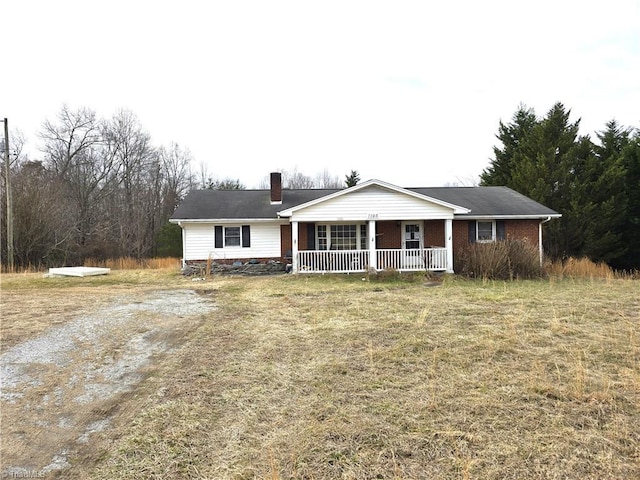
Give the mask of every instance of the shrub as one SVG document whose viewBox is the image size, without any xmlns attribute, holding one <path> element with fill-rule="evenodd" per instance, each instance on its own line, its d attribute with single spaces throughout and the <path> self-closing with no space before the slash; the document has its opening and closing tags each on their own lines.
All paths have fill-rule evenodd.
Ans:
<svg viewBox="0 0 640 480">
<path fill-rule="evenodd" d="M 484 243 L 475 243 L 468 246 L 456 259 L 456 271 L 462 275 L 474 278 L 494 279 L 537 278 L 543 277 L 545 273 L 540 263 L 539 249 L 524 240 L 508 240 L 498 242 Z"/>
</svg>

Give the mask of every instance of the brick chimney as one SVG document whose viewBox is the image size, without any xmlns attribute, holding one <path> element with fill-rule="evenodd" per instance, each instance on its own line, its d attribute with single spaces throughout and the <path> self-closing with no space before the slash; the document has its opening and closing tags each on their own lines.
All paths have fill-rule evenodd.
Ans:
<svg viewBox="0 0 640 480">
<path fill-rule="evenodd" d="M 280 172 L 272 172 L 270 175 L 270 196 L 271 204 L 282 204 L 282 177 Z"/>
</svg>

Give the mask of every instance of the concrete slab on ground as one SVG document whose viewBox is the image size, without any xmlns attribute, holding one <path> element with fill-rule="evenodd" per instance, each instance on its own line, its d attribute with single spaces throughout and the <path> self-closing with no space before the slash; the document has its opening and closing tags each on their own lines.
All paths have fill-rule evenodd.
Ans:
<svg viewBox="0 0 640 480">
<path fill-rule="evenodd" d="M 50 268 L 48 276 L 71 276 L 80 277 L 100 275 L 105 275 L 110 273 L 110 268 L 92 267 L 87 267 L 84 266 L 80 267 L 66 267 Z"/>
</svg>

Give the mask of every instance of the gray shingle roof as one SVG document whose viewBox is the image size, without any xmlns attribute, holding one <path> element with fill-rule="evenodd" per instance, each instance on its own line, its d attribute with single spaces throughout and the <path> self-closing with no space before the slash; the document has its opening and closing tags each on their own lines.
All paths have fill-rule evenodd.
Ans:
<svg viewBox="0 0 640 480">
<path fill-rule="evenodd" d="M 559 215 L 557 212 L 507 187 L 499 186 L 490 186 L 488 187 L 449 187 L 413 188 L 407 189 L 423 195 L 439 199 L 452 204 L 462 206 L 471 210 L 469 214 L 456 215 L 456 217 L 495 216 L 538 216 L 542 217 Z"/>
<path fill-rule="evenodd" d="M 265 190 L 192 190 L 181 203 L 171 218 L 172 220 L 273 219 L 277 218 L 277 212 L 302 204 L 339 191 L 339 189 L 282 189 L 283 204 L 270 205 L 270 190 Z M 530 217 L 538 216 L 542 217 L 559 215 L 555 211 L 507 187 L 433 187 L 431 188 L 408 188 L 408 190 L 449 203 L 470 209 L 471 213 L 455 217 L 495 216 Z"/>
<path fill-rule="evenodd" d="M 273 219 L 277 218 L 277 213 L 283 209 L 290 208 L 338 191 L 337 189 L 309 189 L 293 190 L 283 189 L 283 204 L 270 205 L 270 190 L 266 190 L 192 190 L 181 203 L 171 218 L 176 219 Z"/>
</svg>

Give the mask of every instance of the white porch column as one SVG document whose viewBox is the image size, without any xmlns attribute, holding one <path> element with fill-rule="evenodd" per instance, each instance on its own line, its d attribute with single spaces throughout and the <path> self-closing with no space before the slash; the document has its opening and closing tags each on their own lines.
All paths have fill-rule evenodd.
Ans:
<svg viewBox="0 0 640 480">
<path fill-rule="evenodd" d="M 292 251 L 292 273 L 298 273 L 298 221 L 291 221 Z"/>
<path fill-rule="evenodd" d="M 445 219 L 445 245 L 447 258 L 447 262 L 446 269 L 447 273 L 453 273 L 453 253 L 452 230 L 452 219 Z"/>
<path fill-rule="evenodd" d="M 376 242 L 376 220 L 369 220 L 368 237 L 369 261 L 369 268 L 372 269 L 377 270 L 377 265 Z"/>
</svg>

